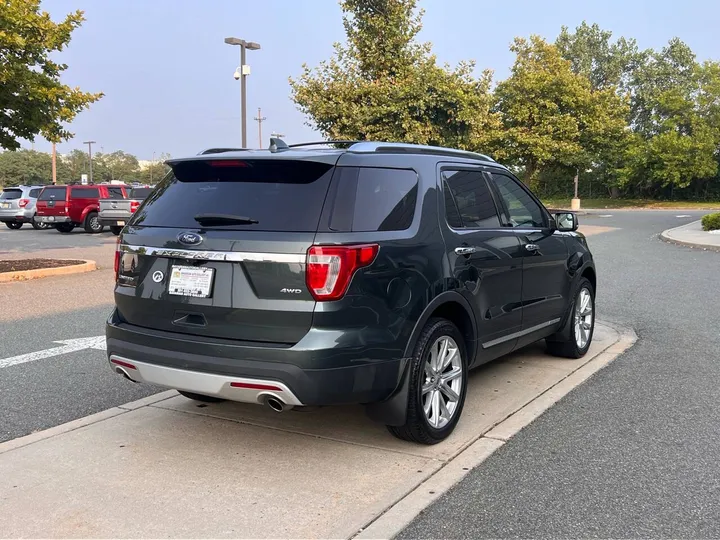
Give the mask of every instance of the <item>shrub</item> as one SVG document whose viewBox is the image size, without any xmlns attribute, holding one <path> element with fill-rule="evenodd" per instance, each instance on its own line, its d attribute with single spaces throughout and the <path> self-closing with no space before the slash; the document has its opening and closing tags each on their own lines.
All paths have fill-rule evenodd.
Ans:
<svg viewBox="0 0 720 540">
<path fill-rule="evenodd" d="M 710 214 L 703 216 L 703 217 L 701 222 L 704 230 L 707 231 L 716 230 L 720 229 L 720 212 L 716 213 Z"/>
</svg>

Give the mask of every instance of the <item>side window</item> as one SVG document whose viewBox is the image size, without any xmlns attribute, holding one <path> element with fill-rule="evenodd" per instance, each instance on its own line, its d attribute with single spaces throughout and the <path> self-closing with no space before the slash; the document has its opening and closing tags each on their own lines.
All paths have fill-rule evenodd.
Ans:
<svg viewBox="0 0 720 540">
<path fill-rule="evenodd" d="M 29 196 L 31 198 L 38 198 L 41 188 L 30 189 Z"/>
<path fill-rule="evenodd" d="M 492 177 L 502 199 L 508 213 L 510 224 L 514 227 L 547 227 L 545 214 L 540 206 L 532 199 L 521 185 L 514 179 L 506 175 L 493 173 Z"/>
<path fill-rule="evenodd" d="M 481 171 L 444 171 L 443 177 L 446 218 L 448 225 L 454 228 L 499 228 L 500 224 L 496 207 L 489 188 Z"/>
<path fill-rule="evenodd" d="M 108 190 L 109 198 L 112 199 L 123 199 L 123 193 L 122 188 L 118 187 L 109 187 Z"/>
<path fill-rule="evenodd" d="M 352 227 L 352 232 L 396 231 L 408 229 L 412 223 L 417 199 L 418 181 L 417 175 L 414 171 L 408 170 L 373 168 L 360 168 L 358 173 Z"/>
</svg>

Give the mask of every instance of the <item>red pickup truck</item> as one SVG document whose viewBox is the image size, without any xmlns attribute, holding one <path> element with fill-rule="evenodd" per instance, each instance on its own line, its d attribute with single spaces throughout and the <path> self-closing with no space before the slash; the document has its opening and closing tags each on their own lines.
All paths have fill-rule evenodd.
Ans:
<svg viewBox="0 0 720 540">
<path fill-rule="evenodd" d="M 71 185 L 69 186 L 50 186 L 43 188 L 36 205 L 36 220 L 41 223 L 46 223 L 52 225 L 61 233 L 69 233 L 76 227 L 82 226 L 89 233 L 101 233 L 105 227 L 98 221 L 99 200 L 111 198 L 124 199 L 127 195 L 125 186 L 117 185 Z"/>
</svg>

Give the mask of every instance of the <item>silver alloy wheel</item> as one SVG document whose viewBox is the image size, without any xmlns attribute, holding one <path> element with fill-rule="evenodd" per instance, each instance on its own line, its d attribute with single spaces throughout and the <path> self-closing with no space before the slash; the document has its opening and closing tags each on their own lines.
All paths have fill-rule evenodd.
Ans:
<svg viewBox="0 0 720 540">
<path fill-rule="evenodd" d="M 431 426 L 437 429 L 444 427 L 453 417 L 458 407 L 465 375 L 460 350 L 456 342 L 450 336 L 442 336 L 435 341 L 431 348 L 424 365 L 425 379 L 421 391 L 421 399 L 426 417 Z"/>
<path fill-rule="evenodd" d="M 101 226 L 100 226 L 98 217 L 97 216 L 93 216 L 90 220 L 90 228 L 95 231 L 99 230 Z"/>
<path fill-rule="evenodd" d="M 584 349 L 590 338 L 593 322 L 594 313 L 591 292 L 584 286 L 578 294 L 575 308 L 574 325 L 574 330 L 576 342 L 579 349 Z"/>
</svg>

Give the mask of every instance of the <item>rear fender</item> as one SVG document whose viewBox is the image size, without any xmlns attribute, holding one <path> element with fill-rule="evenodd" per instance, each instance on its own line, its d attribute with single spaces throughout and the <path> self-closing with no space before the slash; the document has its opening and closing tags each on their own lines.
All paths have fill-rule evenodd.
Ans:
<svg viewBox="0 0 720 540">
<path fill-rule="evenodd" d="M 462 295 L 455 291 L 446 291 L 435 298 L 425 309 L 416 323 L 406 347 L 400 379 L 398 385 L 389 398 L 383 401 L 366 405 L 366 414 L 373 420 L 391 426 L 401 426 L 405 424 L 409 394 L 409 385 L 411 362 L 417 341 L 423 329 L 435 310 L 444 304 L 451 302 L 459 303 L 467 312 L 472 322 L 473 342 L 477 337 L 477 324 L 470 304 Z M 473 354 L 472 350 L 467 353 Z"/>
<path fill-rule="evenodd" d="M 97 212 L 99 208 L 98 205 L 91 205 L 86 207 L 83 211 L 81 215 L 81 220 L 84 224 L 88 215 L 92 212 Z"/>
</svg>

